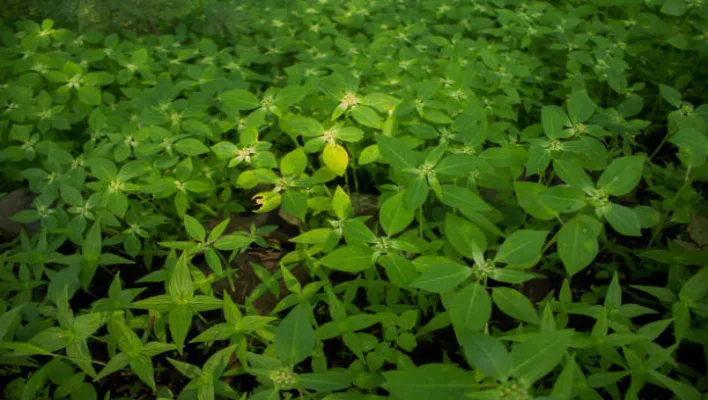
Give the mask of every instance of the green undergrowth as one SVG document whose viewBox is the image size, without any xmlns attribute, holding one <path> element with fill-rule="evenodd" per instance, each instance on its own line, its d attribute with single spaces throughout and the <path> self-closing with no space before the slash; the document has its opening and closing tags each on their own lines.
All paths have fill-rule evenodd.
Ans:
<svg viewBox="0 0 708 400">
<path fill-rule="evenodd" d="M 6 399 L 383 399 L 681 399 L 708 399 L 708 208 L 705 197 L 708 174 L 708 4 L 705 0 L 483 1 L 374 0 L 249 1 L 236 7 L 248 25 L 227 38 L 201 36 L 186 26 L 141 34 L 131 28 L 114 34 L 66 30 L 50 21 L 6 22 L 0 30 L 0 192 L 29 187 L 35 198 L 12 218 L 27 228 L 17 237 L 6 229 L 0 248 L 0 366 Z M 246 281 L 247 271 L 253 279 L 252 287 L 227 284 Z"/>
</svg>

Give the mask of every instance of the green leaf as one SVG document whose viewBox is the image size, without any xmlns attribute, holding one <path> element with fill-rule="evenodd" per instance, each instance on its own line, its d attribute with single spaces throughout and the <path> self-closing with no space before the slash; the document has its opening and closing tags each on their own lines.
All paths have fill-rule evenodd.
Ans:
<svg viewBox="0 0 708 400">
<path fill-rule="evenodd" d="M 296 365 L 310 356 L 315 347 L 316 339 L 315 332 L 311 324 L 309 314 L 304 305 L 300 304 L 292 309 L 277 327 L 275 333 L 275 348 L 279 359 L 287 364 L 292 366 Z"/>
<path fill-rule="evenodd" d="M 384 160 L 395 169 L 403 170 L 416 168 L 418 161 L 416 154 L 409 148 L 405 142 L 397 138 L 379 135 L 375 137 L 378 145 L 379 151 Z"/>
<path fill-rule="evenodd" d="M 83 258 L 90 262 L 97 262 L 100 258 L 102 250 L 102 246 L 101 225 L 100 220 L 96 220 L 92 225 L 85 238 L 81 249 Z"/>
<path fill-rule="evenodd" d="M 558 185 L 549 188 L 538 195 L 543 204 L 556 211 L 562 213 L 572 213 L 581 210 L 587 203 L 585 193 L 579 188 L 570 186 Z"/>
<path fill-rule="evenodd" d="M 515 345 L 512 349 L 511 353 L 513 364 L 511 375 L 517 379 L 525 386 L 530 386 L 535 382 L 552 371 L 565 355 L 574 333 L 573 330 L 565 329 L 565 330 L 541 332 L 535 334 L 525 341 Z"/>
<path fill-rule="evenodd" d="M 186 258 L 186 254 L 183 254 L 177 261 L 171 273 L 170 279 L 168 284 L 167 291 L 175 300 L 178 304 L 187 302 L 192 299 L 194 290 L 193 287 L 193 283 Z"/>
<path fill-rule="evenodd" d="M 416 210 L 424 204 L 428 197 L 429 191 L 429 187 L 426 178 L 421 175 L 410 182 L 406 189 L 406 204 L 409 210 Z"/>
<path fill-rule="evenodd" d="M 249 247 L 253 243 L 254 239 L 248 236 L 241 234 L 236 233 L 232 234 L 223 236 L 217 240 L 214 244 L 214 248 L 221 250 L 232 251 L 244 249 Z"/>
<path fill-rule="evenodd" d="M 514 188 L 517 200 L 522 209 L 534 218 L 545 221 L 555 219 L 557 215 L 556 211 L 544 203 L 541 199 L 541 194 L 547 190 L 546 186 L 535 182 L 515 181 L 514 184 Z"/>
<path fill-rule="evenodd" d="M 703 300 L 708 293 L 708 285 L 705 283 L 708 282 L 708 267 L 704 267 L 684 282 L 679 292 L 679 298 L 686 302 L 695 304 Z"/>
<path fill-rule="evenodd" d="M 453 121 L 448 115 L 443 112 L 439 110 L 431 109 L 427 109 L 423 112 L 422 116 L 424 120 L 437 124 L 451 124 Z"/>
<path fill-rule="evenodd" d="M 508 377 L 512 368 L 512 359 L 506 348 L 502 342 L 496 338 L 479 332 L 469 331 L 464 332 L 462 345 L 466 359 L 473 366 L 481 371 L 486 375 L 494 378 L 500 381 L 505 381 Z"/>
<path fill-rule="evenodd" d="M 78 89 L 78 97 L 81 102 L 87 105 L 93 106 L 97 106 L 101 104 L 101 91 L 99 88 L 91 86 L 83 86 Z"/>
<path fill-rule="evenodd" d="M 297 104 L 305 98 L 309 92 L 309 86 L 302 86 L 290 85 L 292 86 L 287 86 L 279 91 L 274 100 L 274 104 L 279 108 L 284 109 L 289 106 L 293 104 Z"/>
<path fill-rule="evenodd" d="M 379 220 L 384 231 L 388 236 L 392 236 L 404 230 L 413 220 L 415 216 L 414 210 L 409 209 L 405 200 L 406 192 L 400 192 L 387 199 L 383 204 L 379 212 Z"/>
<path fill-rule="evenodd" d="M 495 257 L 494 261 L 517 265 L 525 265 L 537 262 L 542 248 L 548 234 L 548 231 L 524 230 L 518 230 L 506 238 L 500 247 Z"/>
<path fill-rule="evenodd" d="M 484 253 L 487 247 L 487 240 L 485 235 L 477 226 L 465 219 L 449 213 L 446 215 L 444 229 L 445 237 L 455 250 L 465 257 L 471 260 L 480 261 L 484 261 Z"/>
<path fill-rule="evenodd" d="M 652 370 L 648 373 L 655 379 L 674 393 L 679 400 L 701 400 L 703 397 L 699 391 L 693 385 L 670 378 L 656 371 Z"/>
<path fill-rule="evenodd" d="M 346 272 L 357 273 L 370 268 L 374 265 L 372 260 L 374 252 L 369 246 L 361 245 L 351 245 L 338 248 L 319 260 L 321 264 L 332 269 Z"/>
<path fill-rule="evenodd" d="M 557 240 L 558 252 L 568 274 L 573 275 L 589 265 L 595 258 L 599 251 L 598 237 L 602 226 L 598 221 L 590 217 L 575 217 L 564 225 L 559 231 Z"/>
<path fill-rule="evenodd" d="M 169 312 L 168 317 L 168 321 L 171 335 L 179 353 L 182 354 L 183 349 L 186 338 L 192 324 L 193 312 L 189 306 L 185 304 L 181 304 L 172 308 Z"/>
<path fill-rule="evenodd" d="M 641 236 L 641 224 L 639 218 L 633 209 L 617 204 L 611 203 L 606 209 L 604 215 L 614 230 L 623 235 L 632 236 Z"/>
<path fill-rule="evenodd" d="M 445 263 L 439 263 L 432 266 L 424 272 L 415 280 L 411 284 L 410 286 L 435 293 L 444 293 L 453 289 L 468 278 L 473 273 L 470 267 L 455 263 L 447 262 Z"/>
<path fill-rule="evenodd" d="M 378 261 L 384 268 L 389 281 L 395 285 L 401 287 L 408 287 L 412 281 L 417 278 L 417 270 L 414 264 L 410 261 L 400 256 L 393 254 L 388 254 L 379 258 Z"/>
<path fill-rule="evenodd" d="M 491 211 L 491 207 L 480 198 L 480 197 L 470 190 L 460 186 L 448 184 L 449 185 L 442 185 L 441 188 L 443 196 L 441 200 L 443 204 L 456 208 L 465 213 L 471 212 L 472 213 L 478 212 Z"/>
<path fill-rule="evenodd" d="M 588 93 L 584 90 L 573 92 L 573 94 L 568 98 L 567 104 L 570 120 L 574 123 L 580 123 L 584 122 L 590 118 L 594 112 L 596 106 L 594 102 L 589 98 Z"/>
<path fill-rule="evenodd" d="M 346 150 L 343 146 L 336 144 L 327 144 L 324 149 L 323 154 L 323 160 L 326 166 L 333 172 L 339 176 L 344 176 L 345 173 L 348 166 L 349 156 Z"/>
<path fill-rule="evenodd" d="M 307 210 L 307 196 L 305 193 L 295 190 L 289 190 L 282 196 L 281 200 L 282 210 L 291 215 L 299 219 L 304 221 L 306 216 Z"/>
<path fill-rule="evenodd" d="M 105 158 L 95 157 L 87 161 L 91 171 L 91 175 L 102 181 L 106 181 L 110 182 L 116 178 L 118 174 L 117 168 L 114 162 Z"/>
<path fill-rule="evenodd" d="M 154 391 L 156 390 L 156 386 L 154 378 L 154 372 L 152 364 L 151 359 L 145 355 L 139 354 L 130 358 L 130 366 L 133 371 L 136 375 Z"/>
<path fill-rule="evenodd" d="M 492 302 L 485 288 L 477 282 L 473 282 L 468 284 L 455 295 L 449 306 L 449 310 L 451 322 L 458 332 L 464 333 L 468 330 L 475 331 L 481 330 L 488 322 L 492 314 Z"/>
<path fill-rule="evenodd" d="M 291 176 L 298 177 L 305 171 L 308 165 L 307 155 L 302 147 L 298 147 L 282 157 L 280 161 L 280 171 L 283 176 Z"/>
<path fill-rule="evenodd" d="M 401 399 L 432 400 L 457 400 L 465 398 L 466 393 L 474 390 L 474 379 L 471 373 L 450 364 L 440 364 L 430 363 L 405 371 L 392 371 L 383 373 L 385 381 L 381 386 L 396 398 Z"/>
<path fill-rule="evenodd" d="M 204 242 L 206 238 L 206 232 L 203 226 L 198 220 L 191 216 L 185 214 L 183 220 L 184 218 L 184 224 L 187 234 L 194 240 L 198 242 Z"/>
<path fill-rule="evenodd" d="M 352 117 L 360 124 L 366 126 L 377 129 L 380 129 L 382 124 L 382 120 L 378 113 L 371 108 L 364 106 L 356 106 L 351 112 Z"/>
<path fill-rule="evenodd" d="M 593 191 L 594 187 L 593 183 L 589 176 L 585 171 L 585 170 L 571 162 L 560 160 L 554 160 L 553 165 L 553 169 L 564 182 L 571 186 L 579 189 L 586 193 L 589 193 Z"/>
<path fill-rule="evenodd" d="M 676 108 L 680 108 L 681 104 L 682 97 L 679 91 L 669 86 L 663 84 L 659 84 L 659 88 L 661 96 L 670 104 Z M 676 3 L 676 0 L 668 0 L 667 3 Z"/>
<path fill-rule="evenodd" d="M 529 299 L 519 292 L 511 288 L 503 287 L 498 287 L 493 289 L 492 296 L 493 301 L 501 311 L 515 319 L 527 322 L 536 325 L 540 325 L 540 320 L 538 313 Z"/>
<path fill-rule="evenodd" d="M 541 121 L 544 131 L 549 138 L 554 139 L 565 138 L 570 137 L 570 134 L 563 130 L 566 127 L 571 126 L 571 122 L 563 109 L 557 106 L 543 106 L 541 113 Z"/>
<path fill-rule="evenodd" d="M 467 175 L 474 169 L 478 162 L 476 157 L 468 154 L 453 154 L 442 159 L 437 165 L 434 171 L 438 174 L 453 177 L 459 177 Z"/>
<path fill-rule="evenodd" d="M 316 228 L 303 233 L 295 237 L 290 239 L 290 241 L 295 243 L 314 244 L 324 244 L 330 236 L 332 232 L 332 228 Z"/>
<path fill-rule="evenodd" d="M 346 371 L 337 371 L 331 370 L 326 372 L 316 373 L 306 373 L 298 375 L 298 380 L 300 385 L 307 389 L 318 391 L 335 391 L 347 389 L 351 386 L 352 376 L 350 372 Z"/>
<path fill-rule="evenodd" d="M 245 90 L 239 89 L 235 89 L 221 94 L 217 98 L 231 111 L 238 111 L 251 110 L 260 107 L 260 100 L 255 95 Z"/>
<path fill-rule="evenodd" d="M 185 155 L 190 156 L 196 156 L 207 153 L 209 152 L 209 148 L 205 145 L 200 140 L 192 138 L 186 138 L 175 143 L 174 148 L 179 152 Z"/>
<path fill-rule="evenodd" d="M 638 156 L 627 156 L 616 159 L 611 162 L 603 172 L 598 180 L 597 184 L 598 188 L 613 196 L 622 196 L 627 194 L 633 190 L 641 180 L 643 168 L 646 161 L 646 157 L 642 155 Z"/>
</svg>

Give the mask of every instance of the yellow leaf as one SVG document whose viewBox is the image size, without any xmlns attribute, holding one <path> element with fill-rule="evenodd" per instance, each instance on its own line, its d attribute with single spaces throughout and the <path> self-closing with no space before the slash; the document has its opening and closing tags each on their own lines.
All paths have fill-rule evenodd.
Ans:
<svg viewBox="0 0 708 400">
<path fill-rule="evenodd" d="M 343 176 L 345 174 L 348 164 L 349 158 L 348 154 L 346 150 L 343 146 L 336 144 L 329 144 L 324 148 L 323 155 L 323 159 L 326 166 L 335 173 L 340 176 Z"/>
</svg>

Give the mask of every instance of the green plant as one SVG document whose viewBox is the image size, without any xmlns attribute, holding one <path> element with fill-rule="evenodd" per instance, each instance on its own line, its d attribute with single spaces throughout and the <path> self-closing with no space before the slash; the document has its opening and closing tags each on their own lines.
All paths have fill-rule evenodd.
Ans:
<svg viewBox="0 0 708 400">
<path fill-rule="evenodd" d="M 242 5 L 252 34 L 219 43 L 183 28 L 153 34 L 77 32 L 55 26 L 51 20 L 22 22 L 1 29 L 0 160 L 5 192 L 26 184 L 38 197 L 13 220 L 39 226 L 0 247 L 0 358 L 11 381 L 4 394 L 8 398 L 134 398 L 363 399 L 390 398 L 437 399 L 702 399 L 708 392 L 708 284 L 705 187 L 708 176 L 708 113 L 705 72 L 694 66 L 707 62 L 708 5 L 693 0 L 552 2 L 504 0 L 475 1 L 323 1 Z M 277 300 L 269 307 L 254 306 L 266 294 Z M 235 284 L 250 270 L 253 285 Z M 539 293 L 533 286 L 545 280 L 550 288 Z"/>
</svg>

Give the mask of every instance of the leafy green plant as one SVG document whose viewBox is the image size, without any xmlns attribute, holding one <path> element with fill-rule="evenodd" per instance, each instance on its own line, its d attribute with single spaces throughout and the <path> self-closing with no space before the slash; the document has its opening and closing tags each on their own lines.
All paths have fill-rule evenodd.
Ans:
<svg viewBox="0 0 708 400">
<path fill-rule="evenodd" d="M 401 0 L 323 1 L 220 3 L 224 11 L 247 16 L 248 27 L 184 17 L 190 27 L 95 32 L 66 29 L 50 20 L 24 21 L 0 27 L 0 175 L 0 203 L 21 197 L 3 194 L 24 186 L 35 196 L 11 218 L 27 228 L 18 237 L 0 223 L 0 371 L 8 377 L 5 398 L 316 399 L 584 399 L 705 398 L 708 391 L 708 246 L 705 186 L 708 176 L 708 111 L 704 65 L 707 55 L 708 5 L 692 0 L 554 2 L 509 0 L 463 1 Z M 217 31 L 239 32 L 243 28 L 252 34 L 218 38 Z"/>
</svg>

